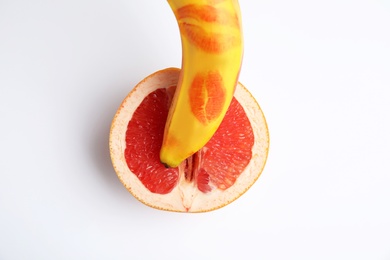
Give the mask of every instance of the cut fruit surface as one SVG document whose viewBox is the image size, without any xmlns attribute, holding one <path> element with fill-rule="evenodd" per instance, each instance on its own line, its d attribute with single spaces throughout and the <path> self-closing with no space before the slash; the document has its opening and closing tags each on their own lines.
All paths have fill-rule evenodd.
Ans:
<svg viewBox="0 0 390 260">
<path fill-rule="evenodd" d="M 110 134 L 110 153 L 114 168 L 119 178 L 126 188 L 138 199 L 145 204 L 152 207 L 165 210 L 183 212 L 201 212 L 213 210 L 226 205 L 238 198 L 255 182 L 262 172 L 267 158 L 269 142 L 268 131 L 265 119 L 260 108 L 252 96 L 241 84 L 237 85 L 236 92 L 227 112 L 220 126 L 209 142 L 201 149 L 177 167 L 173 168 L 167 168 L 160 162 L 159 153 L 163 141 L 164 128 L 173 94 L 179 78 L 180 69 L 169 68 L 155 73 L 149 76 L 137 85 L 124 100 L 117 112 L 112 123 Z"/>
</svg>

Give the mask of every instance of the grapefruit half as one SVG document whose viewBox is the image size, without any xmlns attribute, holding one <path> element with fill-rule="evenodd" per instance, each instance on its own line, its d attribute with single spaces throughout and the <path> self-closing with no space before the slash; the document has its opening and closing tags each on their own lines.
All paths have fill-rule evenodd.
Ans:
<svg viewBox="0 0 390 260">
<path fill-rule="evenodd" d="M 109 142 L 111 159 L 115 170 L 120 180 L 129 192 L 141 202 L 151 207 L 163 210 L 181 212 L 205 212 L 220 208 L 234 201 L 249 189 L 259 177 L 266 163 L 269 146 L 269 135 L 265 118 L 259 105 L 250 93 L 241 83 L 237 85 L 234 96 L 224 120 L 212 138 L 202 149 L 175 168 L 167 168 L 160 162 L 159 153 L 161 148 L 165 124 L 173 94 L 179 78 L 180 69 L 168 68 L 154 73 L 145 78 L 132 90 L 124 100 L 117 111 L 112 122 Z"/>
</svg>

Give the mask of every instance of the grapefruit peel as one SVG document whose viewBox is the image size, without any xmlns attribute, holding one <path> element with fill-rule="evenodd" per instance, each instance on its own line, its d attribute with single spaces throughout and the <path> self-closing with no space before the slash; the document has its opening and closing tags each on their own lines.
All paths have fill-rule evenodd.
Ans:
<svg viewBox="0 0 390 260">
<path fill-rule="evenodd" d="M 230 188 L 223 190 L 215 188 L 210 192 L 203 192 L 199 190 L 193 182 L 188 182 L 183 173 L 184 163 L 177 167 L 180 173 L 178 181 L 174 188 L 167 194 L 152 193 L 129 168 L 125 156 L 125 150 L 127 145 L 125 140 L 129 122 L 132 118 L 135 110 L 139 107 L 144 97 L 158 89 L 166 89 L 176 85 L 179 79 L 180 70 L 175 68 L 169 68 L 153 73 L 140 82 L 128 95 L 123 101 L 114 117 L 111 127 L 109 145 L 110 143 L 110 154 L 114 168 L 121 182 L 132 195 L 144 204 L 157 209 L 178 212 L 206 212 L 218 209 L 229 204 L 238 198 L 248 190 L 255 182 L 259 178 L 267 160 L 269 145 L 268 127 L 263 113 L 260 107 L 254 98 L 246 88 L 240 83 L 238 83 L 233 97 L 241 104 L 245 104 L 242 107 L 247 115 L 253 130 L 254 142 L 251 148 L 252 156 L 249 163 L 237 178 L 235 182 Z"/>
</svg>

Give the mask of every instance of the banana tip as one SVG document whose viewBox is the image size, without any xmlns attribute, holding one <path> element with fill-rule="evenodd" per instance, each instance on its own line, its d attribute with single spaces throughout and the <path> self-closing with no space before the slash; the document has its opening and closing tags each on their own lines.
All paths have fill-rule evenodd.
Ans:
<svg viewBox="0 0 390 260">
<path fill-rule="evenodd" d="M 160 160 L 161 164 L 163 164 L 165 168 L 170 168 L 172 167 L 168 165 L 168 164 L 161 161 Z"/>
</svg>

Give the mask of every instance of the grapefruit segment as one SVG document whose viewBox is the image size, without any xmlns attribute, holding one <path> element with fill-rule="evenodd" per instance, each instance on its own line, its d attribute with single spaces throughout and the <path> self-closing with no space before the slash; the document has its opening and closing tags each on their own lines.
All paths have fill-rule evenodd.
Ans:
<svg viewBox="0 0 390 260">
<path fill-rule="evenodd" d="M 265 120 L 259 106 L 250 94 L 240 83 L 237 87 L 235 95 L 226 115 L 217 131 L 211 140 L 199 151 L 175 168 L 166 168 L 159 160 L 159 151 L 161 147 L 166 120 L 174 86 L 178 82 L 180 70 L 171 68 L 157 72 L 149 76 L 137 85 L 125 99 L 116 114 L 112 123 L 110 134 L 110 153 L 114 168 L 119 178 L 126 188 L 138 199 L 145 204 L 152 207 L 165 210 L 183 212 L 202 212 L 217 209 L 230 203 L 239 197 L 258 179 L 265 164 L 268 152 L 268 132 Z"/>
<path fill-rule="evenodd" d="M 218 189 L 224 190 L 232 186 L 249 163 L 252 157 L 252 148 L 254 143 L 254 139 L 252 127 L 242 107 L 234 97 L 220 126 L 210 141 L 205 145 L 206 151 L 203 157 L 203 167 L 210 177 L 210 182 L 214 184 Z"/>
<path fill-rule="evenodd" d="M 163 137 L 163 133 L 170 103 L 170 99 L 168 91 L 164 88 L 160 88 L 146 96 L 142 102 L 135 111 L 128 125 L 126 135 L 126 147 L 124 152 L 127 164 L 129 168 L 139 179 L 145 186 L 149 190 L 154 193 L 165 194 L 169 192 L 175 187 L 178 180 L 178 168 L 166 168 L 160 163 L 159 156 Z"/>
</svg>

